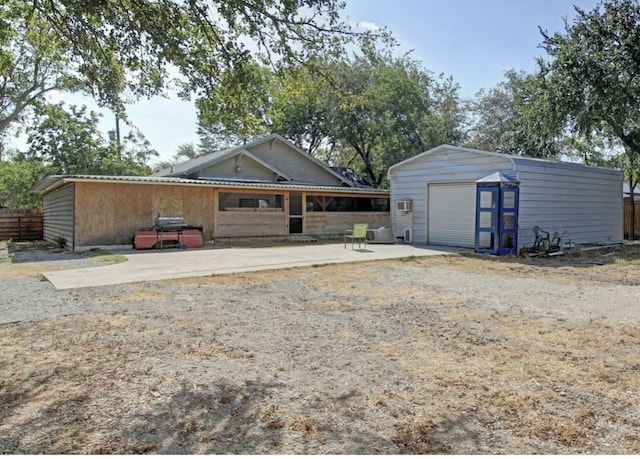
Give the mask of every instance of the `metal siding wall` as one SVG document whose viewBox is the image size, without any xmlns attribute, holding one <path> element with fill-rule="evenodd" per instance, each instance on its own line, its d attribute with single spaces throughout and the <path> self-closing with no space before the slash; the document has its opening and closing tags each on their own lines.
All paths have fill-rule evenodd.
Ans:
<svg viewBox="0 0 640 459">
<path fill-rule="evenodd" d="M 554 225 L 569 232 L 571 241 L 582 243 L 595 243 L 618 242 L 622 240 L 623 223 L 622 192 L 622 175 L 614 171 L 564 163 L 547 163 L 521 158 L 514 159 L 521 182 L 520 190 L 519 247 L 532 245 L 534 237 L 532 228 L 536 225 L 551 233 Z"/>
<path fill-rule="evenodd" d="M 396 229 L 395 218 L 395 201 L 406 199 L 413 199 L 414 224 L 413 233 L 413 240 L 417 243 L 427 243 L 428 212 L 427 207 L 428 198 L 427 185 L 431 183 L 450 183 L 473 182 L 497 171 L 514 174 L 512 162 L 507 158 L 471 152 L 462 152 L 455 149 L 449 149 L 440 152 L 436 155 L 426 156 L 417 161 L 409 163 L 395 170 L 390 179 L 391 183 L 391 213 L 394 236 L 403 235 Z"/>
<path fill-rule="evenodd" d="M 62 237 L 66 239 L 68 247 L 74 248 L 74 192 L 75 188 L 73 183 L 63 185 L 63 186 L 43 196 L 43 227 L 44 239 L 55 243 L 57 238 Z"/>
</svg>

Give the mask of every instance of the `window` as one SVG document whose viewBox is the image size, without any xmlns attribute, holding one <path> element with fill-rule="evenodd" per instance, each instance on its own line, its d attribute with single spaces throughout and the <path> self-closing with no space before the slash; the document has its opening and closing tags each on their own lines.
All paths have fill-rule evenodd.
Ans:
<svg viewBox="0 0 640 459">
<path fill-rule="evenodd" d="M 389 198 L 371 198 L 349 197 L 334 196 L 308 195 L 307 198 L 306 207 L 308 212 L 382 212 L 389 211 L 390 202 Z"/>
<path fill-rule="evenodd" d="M 260 211 L 282 211 L 283 209 L 282 204 L 283 200 L 281 195 L 244 194 L 236 193 L 219 193 L 219 211 L 245 211 L 249 210 Z"/>
</svg>

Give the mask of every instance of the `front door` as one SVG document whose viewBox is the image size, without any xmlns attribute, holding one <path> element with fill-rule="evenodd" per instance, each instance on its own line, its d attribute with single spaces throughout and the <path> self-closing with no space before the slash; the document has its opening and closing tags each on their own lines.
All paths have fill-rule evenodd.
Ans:
<svg viewBox="0 0 640 459">
<path fill-rule="evenodd" d="M 498 254 L 498 242 L 500 233 L 499 222 L 499 206 L 500 184 L 487 186 L 485 185 L 477 187 L 476 204 L 476 223 L 475 246 L 476 252 L 494 254 Z"/>
<path fill-rule="evenodd" d="M 289 234 L 303 234 L 303 212 L 302 193 L 290 193 L 289 200 Z"/>
<path fill-rule="evenodd" d="M 503 186 L 501 190 L 500 223 L 500 244 L 499 255 L 517 254 L 517 236 L 518 228 L 517 224 L 519 200 L 519 188 L 514 186 L 512 187 Z"/>
</svg>

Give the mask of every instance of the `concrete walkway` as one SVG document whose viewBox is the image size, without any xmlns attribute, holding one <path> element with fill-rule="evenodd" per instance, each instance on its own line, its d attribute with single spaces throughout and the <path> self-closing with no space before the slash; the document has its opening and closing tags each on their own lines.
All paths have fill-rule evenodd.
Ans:
<svg viewBox="0 0 640 459">
<path fill-rule="evenodd" d="M 467 250 L 444 247 L 429 247 L 423 246 L 368 244 L 366 248 L 351 250 L 351 245 L 346 251 L 343 244 L 302 244 L 298 245 L 261 248 L 210 248 L 194 250 L 175 250 L 134 251 L 118 252 L 127 257 L 127 262 L 99 267 L 55 271 L 42 273 L 57 289 L 64 289 L 99 286 L 145 281 L 151 281 L 275 269 L 303 266 L 400 258 L 415 256 L 426 256 L 459 253 Z"/>
</svg>

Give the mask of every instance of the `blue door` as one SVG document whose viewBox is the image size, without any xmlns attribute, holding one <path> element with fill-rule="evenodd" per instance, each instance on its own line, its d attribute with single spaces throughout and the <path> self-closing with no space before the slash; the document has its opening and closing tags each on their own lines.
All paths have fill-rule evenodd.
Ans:
<svg viewBox="0 0 640 459">
<path fill-rule="evenodd" d="M 506 183 L 484 183 L 478 182 L 476 197 L 476 218 L 475 251 L 479 253 L 487 253 L 497 255 L 517 254 L 519 188 L 516 184 Z"/>
<path fill-rule="evenodd" d="M 498 225 L 499 221 L 499 195 L 500 189 L 499 185 L 478 185 L 476 196 L 476 223 L 475 246 L 475 251 L 481 253 L 486 253 L 497 254 L 496 247 L 499 237 Z"/>
<path fill-rule="evenodd" d="M 517 220 L 518 214 L 519 190 L 518 186 L 506 186 L 502 185 L 500 192 L 501 203 L 499 212 L 500 216 L 500 246 L 498 252 L 500 255 L 517 254 L 517 234 L 518 224 Z"/>
</svg>

